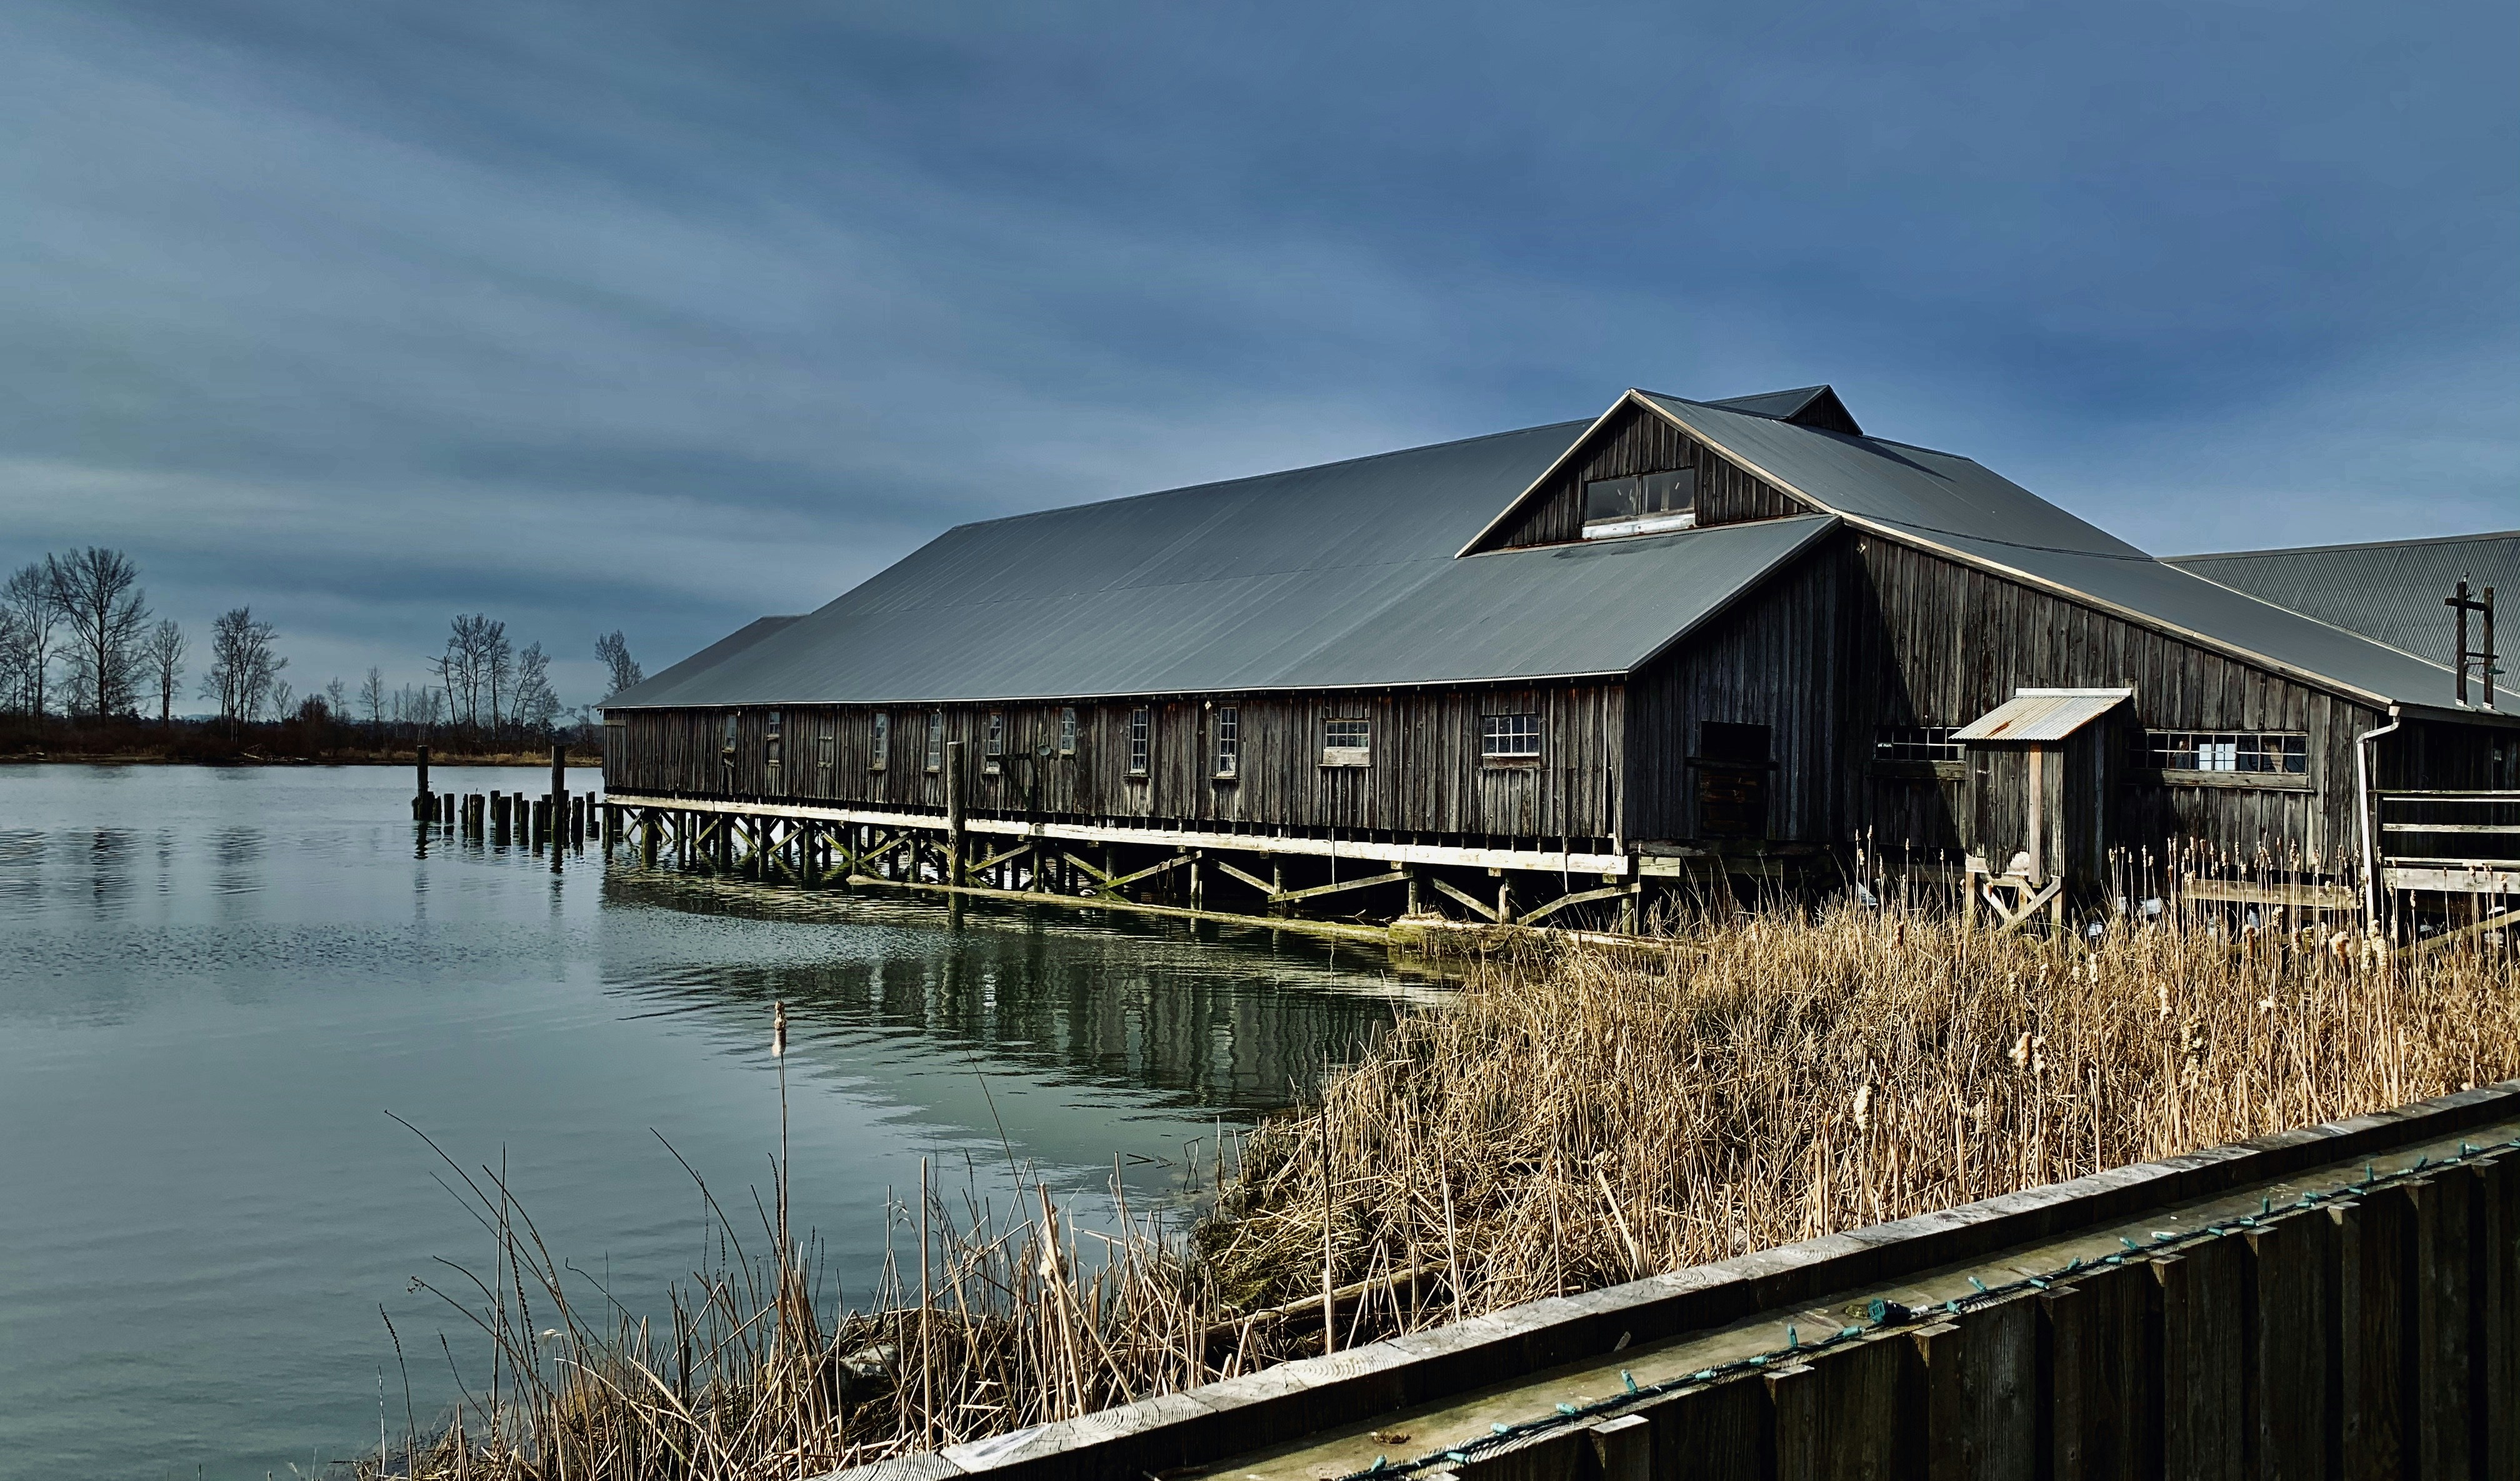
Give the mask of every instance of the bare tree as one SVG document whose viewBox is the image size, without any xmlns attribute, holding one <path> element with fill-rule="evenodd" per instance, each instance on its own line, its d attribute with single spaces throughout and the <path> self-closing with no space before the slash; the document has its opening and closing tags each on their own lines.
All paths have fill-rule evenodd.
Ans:
<svg viewBox="0 0 2520 1481">
<path fill-rule="evenodd" d="M 73 681 L 90 713 L 98 717 L 127 713 L 134 709 L 144 626 L 149 615 L 135 566 L 121 551 L 92 546 L 61 557 L 46 557 L 44 566 L 54 605 L 71 631 L 66 650 L 72 664 Z"/>
<path fill-rule="evenodd" d="M 346 721 L 350 715 L 344 683 L 337 676 L 328 681 L 323 690 L 328 717 L 336 720 Z"/>
<path fill-rule="evenodd" d="M 477 729 L 485 721 L 494 732 L 500 723 L 505 687 L 513 655 L 503 624 L 477 613 L 453 617 L 446 648 L 430 664 L 446 694 L 449 721 Z"/>
<path fill-rule="evenodd" d="M 489 728 L 495 734 L 500 728 L 504 717 L 512 715 L 514 708 L 516 651 L 505 632 L 505 622 L 487 622 L 481 633 L 480 654 L 483 686 L 487 697 Z M 503 709 L 503 699 L 508 701 Z"/>
<path fill-rule="evenodd" d="M 239 725 L 252 722 L 266 705 L 285 706 L 289 687 L 277 677 L 289 660 L 275 654 L 272 645 L 277 632 L 271 623 L 253 618 L 248 607 L 241 606 L 223 613 L 214 621 L 210 666 L 203 676 L 202 696 L 216 699 L 233 736 Z"/>
<path fill-rule="evenodd" d="M 529 645 L 518 654 L 512 713 L 518 724 L 536 730 L 547 729 L 559 714 L 562 705 L 548 681 L 548 656 L 538 642 Z"/>
<path fill-rule="evenodd" d="M 380 668 L 373 666 L 366 673 L 358 696 L 360 707 L 365 711 L 367 722 L 371 727 L 380 726 L 383 721 L 386 702 L 386 696 Z"/>
<path fill-rule="evenodd" d="M 160 725 L 171 723 L 171 702 L 184 672 L 188 644 L 178 624 L 171 619 L 162 619 L 153 629 L 143 645 L 143 655 L 147 674 L 155 682 L 160 700 Z"/>
<path fill-rule="evenodd" d="M 38 718 L 47 711 L 50 669 L 55 655 L 54 633 L 60 614 L 43 562 L 37 561 L 17 570 L 0 589 L 0 607 L 9 614 L 8 675 L 14 682 L 13 706 Z"/>
<path fill-rule="evenodd" d="M 599 637 L 595 646 L 596 655 L 608 667 L 609 687 L 606 698 L 618 694 L 642 682 L 644 678 L 643 669 L 631 655 L 622 631 L 616 630 L 609 634 Z"/>
</svg>

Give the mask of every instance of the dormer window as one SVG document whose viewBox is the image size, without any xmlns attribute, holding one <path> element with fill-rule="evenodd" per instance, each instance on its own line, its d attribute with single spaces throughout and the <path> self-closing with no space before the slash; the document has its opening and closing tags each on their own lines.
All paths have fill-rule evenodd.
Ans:
<svg viewBox="0 0 2520 1481">
<path fill-rule="evenodd" d="M 1696 522 L 1696 470 L 1681 469 L 1649 473 L 1587 481 L 1582 536 L 1593 539 L 1659 533 L 1693 528 Z"/>
</svg>

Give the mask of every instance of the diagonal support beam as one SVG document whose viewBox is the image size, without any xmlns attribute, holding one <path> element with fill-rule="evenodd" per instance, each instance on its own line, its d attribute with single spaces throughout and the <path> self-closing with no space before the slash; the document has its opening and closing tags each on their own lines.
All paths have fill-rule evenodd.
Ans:
<svg viewBox="0 0 2520 1481">
<path fill-rule="evenodd" d="M 1454 899 L 1489 922 L 1496 922 L 1500 917 L 1493 905 L 1482 902 L 1445 880 L 1438 877 L 1428 881 L 1440 892 Z"/>
<path fill-rule="evenodd" d="M 1221 871 L 1253 887 L 1273 899 L 1278 897 L 1277 885 L 1241 869 L 1222 858 L 1212 860 Z"/>
<path fill-rule="evenodd" d="M 1284 903 L 1404 880 L 1410 875 L 1406 869 L 1381 875 L 1350 880 L 1275 893 L 1271 897 L 1271 903 Z"/>
<path fill-rule="evenodd" d="M 1579 904 L 1620 896 L 1630 892 L 1630 885 L 1620 884 L 1563 895 L 1520 916 L 1516 923 L 1527 925 L 1533 924 L 1562 909 Z"/>
<path fill-rule="evenodd" d="M 1107 878 L 1102 886 L 1106 893 L 1117 890 L 1129 884 L 1193 862 L 1191 854 L 1182 854 L 1160 864 L 1128 875 Z"/>
<path fill-rule="evenodd" d="M 1113 877 L 1095 865 L 1069 852 L 1062 851 L 1059 856 L 1101 886 L 1108 889 L 1112 882 Z"/>
</svg>

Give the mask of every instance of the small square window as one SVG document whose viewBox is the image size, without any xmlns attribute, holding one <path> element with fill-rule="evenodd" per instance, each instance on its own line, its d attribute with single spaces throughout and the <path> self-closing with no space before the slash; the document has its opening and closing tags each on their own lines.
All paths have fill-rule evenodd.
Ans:
<svg viewBox="0 0 2520 1481">
<path fill-rule="evenodd" d="M 1058 712 L 1058 754 L 1063 757 L 1071 757 L 1076 754 L 1078 731 L 1077 710 L 1073 707 L 1062 707 Z"/>
<path fill-rule="evenodd" d="M 1503 760 L 1536 759 L 1541 755 L 1539 716 L 1532 714 L 1483 715 L 1481 743 L 1483 758 Z"/>
<path fill-rule="evenodd" d="M 998 775 L 1003 771 L 1005 721 L 1003 713 L 992 712 L 987 716 L 983 746 L 983 772 L 987 775 Z"/>
<path fill-rule="evenodd" d="M 1150 762 L 1151 712 L 1144 707 L 1131 711 L 1129 726 L 1129 775 L 1143 777 L 1148 774 Z"/>
<path fill-rule="evenodd" d="M 1370 720 L 1359 717 L 1340 717 L 1326 720 L 1321 764 L 1326 767 L 1363 767 L 1371 764 Z"/>
</svg>

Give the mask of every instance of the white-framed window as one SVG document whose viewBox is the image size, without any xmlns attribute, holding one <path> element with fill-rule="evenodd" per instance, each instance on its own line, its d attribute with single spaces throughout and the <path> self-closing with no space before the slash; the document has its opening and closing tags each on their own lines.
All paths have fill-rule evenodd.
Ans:
<svg viewBox="0 0 2520 1481">
<path fill-rule="evenodd" d="M 889 716 L 887 712 L 875 712 L 871 719 L 870 771 L 885 771 L 888 765 L 889 736 Z"/>
<path fill-rule="evenodd" d="M 1498 760 L 1537 760 L 1541 753 L 1541 729 L 1538 715 L 1527 714 L 1492 714 L 1482 716 L 1481 749 L 1483 758 Z"/>
<path fill-rule="evenodd" d="M 1957 734 L 1958 727 L 1880 726 L 1876 728 L 1874 757 L 1877 761 L 1902 762 L 1958 761 L 1964 759 L 1964 745 L 1951 739 Z"/>
<path fill-rule="evenodd" d="M 1233 706 L 1225 706 L 1214 710 L 1214 777 L 1219 780 L 1233 780 L 1238 776 L 1238 710 Z"/>
<path fill-rule="evenodd" d="M 2304 775 L 2307 770 L 2307 735 L 2290 733 L 2145 731 L 2138 764 L 2158 770 Z"/>
<path fill-rule="evenodd" d="M 1664 532 L 1693 527 L 1696 521 L 1697 470 L 1691 468 L 1587 481 L 1584 487 L 1583 534 L 1587 539 Z"/>
<path fill-rule="evenodd" d="M 942 773 L 945 753 L 945 715 L 942 709 L 930 712 L 925 750 L 925 771 L 931 774 Z"/>
<path fill-rule="evenodd" d="M 1078 725 L 1077 710 L 1072 706 L 1059 708 L 1058 720 L 1058 754 L 1062 757 L 1073 757 L 1077 750 Z"/>
<path fill-rule="evenodd" d="M 1128 775 L 1142 777 L 1148 775 L 1150 762 L 1151 715 L 1148 709 L 1141 707 L 1130 711 Z"/>
<path fill-rule="evenodd" d="M 991 712 L 986 719 L 983 747 L 983 772 L 987 775 L 999 775 L 1003 768 L 1005 730 L 1005 716 L 999 712 Z"/>
<path fill-rule="evenodd" d="M 1321 764 L 1326 767 L 1364 767 L 1370 765 L 1371 749 L 1370 720 L 1359 717 L 1333 717 L 1326 720 Z"/>
</svg>

